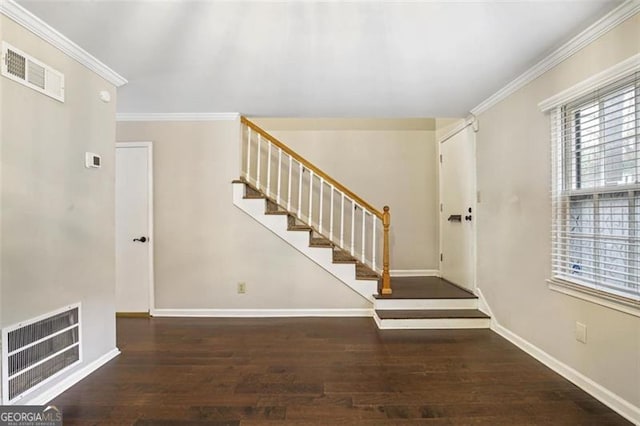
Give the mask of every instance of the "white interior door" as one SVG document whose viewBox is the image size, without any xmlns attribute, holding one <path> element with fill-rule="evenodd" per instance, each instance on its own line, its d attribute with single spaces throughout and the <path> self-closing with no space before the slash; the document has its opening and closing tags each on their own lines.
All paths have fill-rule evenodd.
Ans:
<svg viewBox="0 0 640 426">
<path fill-rule="evenodd" d="M 442 277 L 453 283 L 473 291 L 475 287 L 475 212 L 476 208 L 475 141 L 475 133 L 468 127 L 461 131 L 440 144 L 441 161 L 440 172 L 441 183 L 440 187 L 441 211 L 441 261 L 440 266 Z"/>
<path fill-rule="evenodd" d="M 116 312 L 134 313 L 151 312 L 153 307 L 153 268 L 152 203 L 152 146 L 150 142 L 124 142 L 116 144 L 116 177 L 115 181 L 116 201 Z"/>
</svg>

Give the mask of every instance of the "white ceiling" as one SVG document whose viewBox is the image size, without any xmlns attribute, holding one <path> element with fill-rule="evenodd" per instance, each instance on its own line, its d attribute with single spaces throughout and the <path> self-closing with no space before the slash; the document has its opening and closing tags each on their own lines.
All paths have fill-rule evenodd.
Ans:
<svg viewBox="0 0 640 426">
<path fill-rule="evenodd" d="M 432 117 L 463 116 L 471 109 L 564 42 L 619 4 L 618 0 L 441 1 L 405 2 L 386 1 L 334 2 L 297 1 L 283 2 L 144 1 L 28 1 L 18 2 L 129 80 L 118 92 L 118 112 L 238 112 L 255 116 Z"/>
</svg>

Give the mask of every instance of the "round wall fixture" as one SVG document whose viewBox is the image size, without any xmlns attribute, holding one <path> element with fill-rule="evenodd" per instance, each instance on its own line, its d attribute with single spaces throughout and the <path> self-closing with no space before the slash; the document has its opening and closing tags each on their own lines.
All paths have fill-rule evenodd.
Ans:
<svg viewBox="0 0 640 426">
<path fill-rule="evenodd" d="M 110 102 L 111 98 L 111 96 L 109 92 L 105 90 L 101 91 L 100 91 L 99 95 L 101 100 L 106 103 Z"/>
</svg>

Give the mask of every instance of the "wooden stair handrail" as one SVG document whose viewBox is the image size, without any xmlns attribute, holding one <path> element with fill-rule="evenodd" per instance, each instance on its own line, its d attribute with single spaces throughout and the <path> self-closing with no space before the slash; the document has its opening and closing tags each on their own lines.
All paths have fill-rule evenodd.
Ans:
<svg viewBox="0 0 640 426">
<path fill-rule="evenodd" d="M 381 220 L 383 224 L 383 263 L 382 284 L 380 289 L 381 293 L 387 295 L 392 294 L 390 275 L 390 261 L 389 232 L 391 216 L 389 206 L 384 206 L 382 213 L 353 192 L 338 182 L 326 173 L 294 151 L 276 138 L 244 116 L 241 116 L 241 122 L 249 127 L 297 161 L 315 174 L 346 195 L 363 208 L 373 214 Z"/>
<path fill-rule="evenodd" d="M 296 160 L 306 168 L 312 171 L 340 191 L 347 195 L 358 204 L 370 212 L 376 215 L 379 219 L 383 220 L 383 213 L 369 204 L 360 197 L 331 177 L 326 173 L 294 151 L 286 145 L 274 137 L 244 116 L 241 117 L 241 122 L 255 131 Z"/>
</svg>

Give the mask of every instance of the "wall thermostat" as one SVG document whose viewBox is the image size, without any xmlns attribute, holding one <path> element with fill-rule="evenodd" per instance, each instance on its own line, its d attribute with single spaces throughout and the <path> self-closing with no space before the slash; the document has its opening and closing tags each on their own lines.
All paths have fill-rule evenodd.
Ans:
<svg viewBox="0 0 640 426">
<path fill-rule="evenodd" d="M 94 153 L 86 152 L 85 157 L 85 167 L 88 168 L 100 168 L 101 166 L 101 157 L 98 155 Z"/>
</svg>

